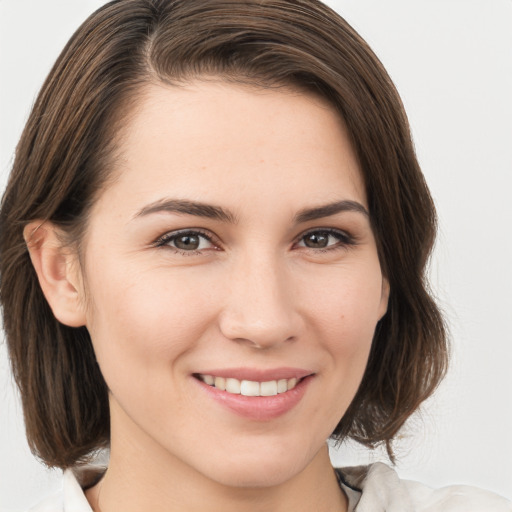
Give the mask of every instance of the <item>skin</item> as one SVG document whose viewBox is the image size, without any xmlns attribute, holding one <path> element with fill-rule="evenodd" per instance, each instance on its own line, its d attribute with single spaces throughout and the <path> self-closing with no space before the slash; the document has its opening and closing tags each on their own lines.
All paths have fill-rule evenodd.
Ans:
<svg viewBox="0 0 512 512">
<path fill-rule="evenodd" d="M 100 510 L 203 511 L 205 506 L 214 511 L 345 511 L 347 499 L 339 489 L 329 461 L 326 441 L 353 399 L 364 372 L 376 324 L 386 312 L 389 288 L 382 274 L 370 220 L 363 210 L 368 208 L 361 172 L 341 119 L 324 100 L 288 89 L 265 90 L 227 84 L 218 81 L 192 82 L 185 87 L 148 86 L 122 134 L 116 179 L 102 192 L 91 210 L 80 267 L 76 255 L 58 245 L 55 227 L 45 223 L 31 245 L 31 255 L 42 286 L 56 316 L 68 325 L 86 325 L 110 393 L 112 431 L 110 467 L 101 483 L 86 494 L 93 507 Z M 300 402 L 286 413 L 266 422 L 239 416 L 210 398 L 192 375 L 206 369 L 235 367 L 257 368 L 298 367 L 314 373 Z M 211 204 L 229 212 L 231 220 L 154 209 L 168 198 Z M 296 223 L 299 211 L 341 201 L 359 203 L 361 211 L 343 211 Z M 162 237 L 177 230 L 199 230 L 211 239 L 201 238 L 198 250 L 177 250 L 175 238 L 163 243 Z M 311 246 L 313 231 L 328 247 Z"/>
</svg>

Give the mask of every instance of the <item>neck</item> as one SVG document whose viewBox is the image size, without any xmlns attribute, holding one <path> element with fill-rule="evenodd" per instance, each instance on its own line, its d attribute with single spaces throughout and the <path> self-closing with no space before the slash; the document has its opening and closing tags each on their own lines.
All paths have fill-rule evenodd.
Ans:
<svg viewBox="0 0 512 512">
<path fill-rule="evenodd" d="M 205 508 L 212 512 L 261 512 L 271 510 L 275 512 L 311 512 L 343 512 L 347 510 L 347 499 L 339 487 L 329 459 L 327 445 L 323 446 L 306 467 L 283 482 L 275 485 L 249 487 L 224 485 L 202 474 L 183 462 L 166 454 L 150 453 L 146 450 L 132 444 L 129 449 L 123 444 L 112 446 L 109 468 L 103 479 L 94 487 L 87 492 L 87 497 L 95 512 L 111 512 L 119 509 L 125 512 L 140 511 L 163 512 L 204 512 Z"/>
</svg>

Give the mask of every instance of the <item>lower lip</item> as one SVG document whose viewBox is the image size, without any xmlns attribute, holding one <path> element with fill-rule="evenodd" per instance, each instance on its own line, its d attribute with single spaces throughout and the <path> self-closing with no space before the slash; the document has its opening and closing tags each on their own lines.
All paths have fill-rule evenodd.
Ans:
<svg viewBox="0 0 512 512">
<path fill-rule="evenodd" d="M 210 397 L 236 414 L 255 421 L 265 421 L 276 418 L 285 414 L 295 407 L 303 397 L 314 375 L 311 375 L 301 380 L 294 388 L 286 392 L 271 396 L 265 396 L 253 397 L 230 393 L 206 384 L 193 376 L 194 380 Z"/>
</svg>

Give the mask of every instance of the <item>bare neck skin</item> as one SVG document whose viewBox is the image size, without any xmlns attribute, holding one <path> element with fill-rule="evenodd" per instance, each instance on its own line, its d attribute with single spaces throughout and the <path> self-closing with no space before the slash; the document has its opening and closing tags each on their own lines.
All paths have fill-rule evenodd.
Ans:
<svg viewBox="0 0 512 512">
<path fill-rule="evenodd" d="M 214 481 L 163 450 L 150 439 L 146 439 L 134 445 L 130 436 L 123 436 L 112 446 L 109 468 L 103 479 L 95 486 L 86 491 L 86 496 L 94 512 L 108 512 L 119 510 L 125 512 L 140 511 L 163 512 L 203 512 L 206 506 L 210 512 L 269 512 L 311 512 L 346 512 L 348 505 L 347 497 L 340 488 L 330 462 L 327 445 L 323 446 L 303 470 L 288 480 L 268 487 L 230 487 Z"/>
</svg>

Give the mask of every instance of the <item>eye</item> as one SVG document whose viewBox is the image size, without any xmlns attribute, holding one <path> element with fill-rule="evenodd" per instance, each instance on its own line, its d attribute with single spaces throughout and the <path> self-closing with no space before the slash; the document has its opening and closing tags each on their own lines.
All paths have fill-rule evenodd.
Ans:
<svg viewBox="0 0 512 512">
<path fill-rule="evenodd" d="M 204 233 L 197 231 L 187 230 L 185 231 L 174 232 L 168 233 L 161 237 L 155 242 L 155 246 L 160 247 L 168 247 L 173 248 L 183 253 L 193 253 L 207 249 L 212 249 L 216 248 L 210 237 Z"/>
<path fill-rule="evenodd" d="M 302 236 L 297 245 L 300 247 L 305 247 L 311 249 L 315 249 L 326 250 L 345 247 L 349 245 L 354 245 L 354 241 L 351 236 L 344 232 L 331 229 L 323 229 L 319 230 L 311 231 Z"/>
</svg>

